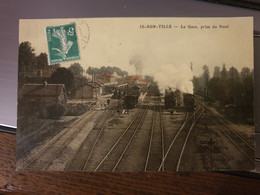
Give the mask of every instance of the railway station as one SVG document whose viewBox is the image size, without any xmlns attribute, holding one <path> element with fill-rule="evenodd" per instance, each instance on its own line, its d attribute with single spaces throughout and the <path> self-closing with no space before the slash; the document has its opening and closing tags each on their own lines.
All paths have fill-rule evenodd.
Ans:
<svg viewBox="0 0 260 195">
<path fill-rule="evenodd" d="M 160 171 L 192 171 L 201 170 L 214 171 L 237 170 L 241 169 L 241 161 L 246 162 L 242 165 L 249 168 L 254 168 L 254 141 L 242 131 L 241 127 L 229 121 L 214 108 L 208 105 L 201 97 L 181 92 L 180 90 L 166 89 L 164 94 L 158 93 L 159 89 L 148 85 L 130 86 L 126 83 L 115 88 L 112 94 L 103 95 L 88 101 L 82 100 L 91 105 L 89 110 L 68 123 L 58 134 L 45 140 L 42 144 L 30 149 L 18 162 L 18 169 L 29 170 L 45 170 L 91 171 Z"/>
</svg>

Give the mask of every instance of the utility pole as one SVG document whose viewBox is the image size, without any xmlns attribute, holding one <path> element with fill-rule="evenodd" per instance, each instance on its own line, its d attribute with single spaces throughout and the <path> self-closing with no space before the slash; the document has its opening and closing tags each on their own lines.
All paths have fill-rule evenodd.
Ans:
<svg viewBox="0 0 260 195">
<path fill-rule="evenodd" d="M 83 92 L 84 86 L 84 69 L 83 69 L 82 82 L 82 105 L 83 103 L 83 96 L 84 90 Z"/>
<path fill-rule="evenodd" d="M 206 93 L 207 89 L 205 85 L 204 90 L 204 104 L 206 104 Z"/>
</svg>

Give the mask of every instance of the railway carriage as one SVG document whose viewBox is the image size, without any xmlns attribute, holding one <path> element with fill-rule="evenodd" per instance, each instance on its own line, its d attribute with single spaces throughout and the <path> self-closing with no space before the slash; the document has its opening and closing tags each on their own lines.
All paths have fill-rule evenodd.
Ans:
<svg viewBox="0 0 260 195">
<path fill-rule="evenodd" d="M 124 99 L 124 104 L 125 108 L 130 109 L 134 108 L 137 105 L 140 94 L 140 89 L 139 87 L 135 85 L 136 86 L 128 87 L 128 88 L 125 94 Z"/>
</svg>

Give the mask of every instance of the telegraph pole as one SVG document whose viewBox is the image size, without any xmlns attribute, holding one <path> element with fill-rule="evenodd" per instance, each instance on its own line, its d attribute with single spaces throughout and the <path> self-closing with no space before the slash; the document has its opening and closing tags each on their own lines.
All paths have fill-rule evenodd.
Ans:
<svg viewBox="0 0 260 195">
<path fill-rule="evenodd" d="M 82 82 L 82 105 L 83 103 L 83 96 L 84 90 L 83 92 L 84 84 L 84 69 L 83 69 Z"/>
</svg>

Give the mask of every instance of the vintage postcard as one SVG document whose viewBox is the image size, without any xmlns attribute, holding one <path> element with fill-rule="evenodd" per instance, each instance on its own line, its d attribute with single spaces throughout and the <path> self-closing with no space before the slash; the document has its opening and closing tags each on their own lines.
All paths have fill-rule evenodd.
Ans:
<svg viewBox="0 0 260 195">
<path fill-rule="evenodd" d="M 253 36 L 253 17 L 238 17 L 236 18 L 94 18 L 62 19 L 22 19 L 19 24 L 19 63 L 17 151 L 17 170 L 50 171 L 114 172 L 158 171 L 235 171 L 253 170 L 255 166 L 254 89 Z"/>
</svg>

